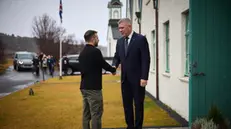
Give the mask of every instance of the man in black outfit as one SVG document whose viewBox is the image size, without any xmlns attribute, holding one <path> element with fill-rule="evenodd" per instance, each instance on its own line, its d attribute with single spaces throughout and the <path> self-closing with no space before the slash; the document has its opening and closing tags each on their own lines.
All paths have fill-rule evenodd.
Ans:
<svg viewBox="0 0 231 129">
<path fill-rule="evenodd" d="M 38 58 L 38 61 L 39 59 L 41 70 L 42 68 L 43 60 L 42 60 L 44 55 L 43 52 L 41 52 Z"/>
<path fill-rule="evenodd" d="M 67 75 L 67 72 L 69 64 L 69 60 L 66 55 L 65 55 L 62 60 L 63 68 L 64 71 L 64 75 Z"/>
<path fill-rule="evenodd" d="M 109 71 L 115 75 L 116 69 L 109 65 L 104 59 L 100 50 L 96 48 L 98 45 L 98 41 L 99 43 L 97 32 L 93 30 L 89 30 L 85 33 L 84 38 L 87 43 L 83 50 L 80 54 L 79 59 L 80 64 L 81 80 L 81 84 L 80 88 L 83 98 L 83 129 L 90 129 L 90 121 L 91 119 L 92 129 L 101 129 L 101 120 L 103 112 L 103 106 L 102 85 L 102 69 L 106 69 L 104 70 Z"/>
<path fill-rule="evenodd" d="M 34 56 L 32 61 L 33 61 L 34 71 L 38 77 L 39 75 L 39 60 L 37 56 Z"/>
</svg>

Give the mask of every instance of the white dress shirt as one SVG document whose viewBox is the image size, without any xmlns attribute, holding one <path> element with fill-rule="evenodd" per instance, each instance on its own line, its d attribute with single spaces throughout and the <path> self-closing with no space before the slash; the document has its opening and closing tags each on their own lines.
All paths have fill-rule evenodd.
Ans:
<svg viewBox="0 0 231 129">
<path fill-rule="evenodd" d="M 129 38 L 128 41 L 128 46 L 130 43 L 131 39 L 134 32 L 133 30 L 128 37 Z"/>
</svg>

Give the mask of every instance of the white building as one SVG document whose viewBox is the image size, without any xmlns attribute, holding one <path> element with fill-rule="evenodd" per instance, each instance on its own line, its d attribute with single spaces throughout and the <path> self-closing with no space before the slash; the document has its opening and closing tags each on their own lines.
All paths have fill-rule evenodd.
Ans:
<svg viewBox="0 0 231 129">
<path fill-rule="evenodd" d="M 118 30 L 118 26 L 117 22 L 118 22 L 120 18 L 121 20 L 122 12 L 122 2 L 121 4 L 120 0 L 110 0 L 112 1 L 108 2 L 109 15 L 108 27 L 107 36 L 107 41 L 108 45 L 107 46 L 108 50 L 107 52 L 109 57 L 110 57 L 114 56 L 117 40 L 118 39 L 122 36 L 121 35 L 119 31 Z"/>
<path fill-rule="evenodd" d="M 157 4 L 159 11 L 158 29 L 159 47 L 159 89 L 159 100 L 169 106 L 184 118 L 188 121 L 189 113 L 189 93 L 188 74 L 189 70 L 188 53 L 189 47 L 188 27 L 189 23 L 188 16 L 189 0 L 158 0 Z M 156 25 L 156 19 L 154 5 L 155 0 L 127 0 L 126 14 L 132 21 L 133 25 L 133 29 L 138 33 L 139 29 L 138 19 L 136 14 L 141 14 L 141 34 L 146 36 L 149 43 L 150 52 L 151 56 L 151 65 L 150 70 L 149 81 L 146 90 L 155 97 L 157 97 L 156 84 Z"/>
<path fill-rule="evenodd" d="M 98 50 L 99 48 L 101 52 L 104 58 L 105 57 L 107 56 L 107 48 L 108 47 L 99 45 L 98 48 Z"/>
</svg>

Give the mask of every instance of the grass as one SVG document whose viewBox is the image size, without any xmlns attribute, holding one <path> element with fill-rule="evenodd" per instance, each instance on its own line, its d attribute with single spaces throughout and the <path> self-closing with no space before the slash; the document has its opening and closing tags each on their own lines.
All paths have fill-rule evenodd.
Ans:
<svg viewBox="0 0 231 129">
<path fill-rule="evenodd" d="M 0 64 L 0 74 L 3 74 L 7 68 L 13 64 L 13 60 L 12 59 L 8 59 L 2 64 Z"/>
<path fill-rule="evenodd" d="M 28 95 L 29 88 L 14 93 L 1 99 L 0 102 L 0 128 L 3 129 L 57 129 L 81 129 L 82 115 L 82 97 L 80 93 L 79 88 L 80 76 L 72 76 L 70 77 L 64 77 L 61 81 L 57 78 L 53 78 L 47 81 L 35 84 L 36 85 L 32 86 L 35 93 L 34 97 Z M 105 75 L 103 78 L 103 87 L 104 107 L 104 111 L 102 121 L 103 128 L 125 127 L 124 115 L 123 111 L 121 94 L 120 87 L 120 83 L 116 82 L 121 78 L 118 76 Z M 160 108 L 148 97 L 145 98 L 144 125 L 145 126 L 163 126 L 180 125 L 176 121 L 169 116 L 165 111 Z"/>
</svg>

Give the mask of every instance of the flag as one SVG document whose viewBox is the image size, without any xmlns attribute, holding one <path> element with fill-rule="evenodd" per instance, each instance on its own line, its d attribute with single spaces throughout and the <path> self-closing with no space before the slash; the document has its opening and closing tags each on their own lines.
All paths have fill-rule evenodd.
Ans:
<svg viewBox="0 0 231 129">
<path fill-rule="evenodd" d="M 62 22 L 62 15 L 63 11 L 62 4 L 62 0 L 60 0 L 59 13 L 61 24 Z"/>
</svg>

